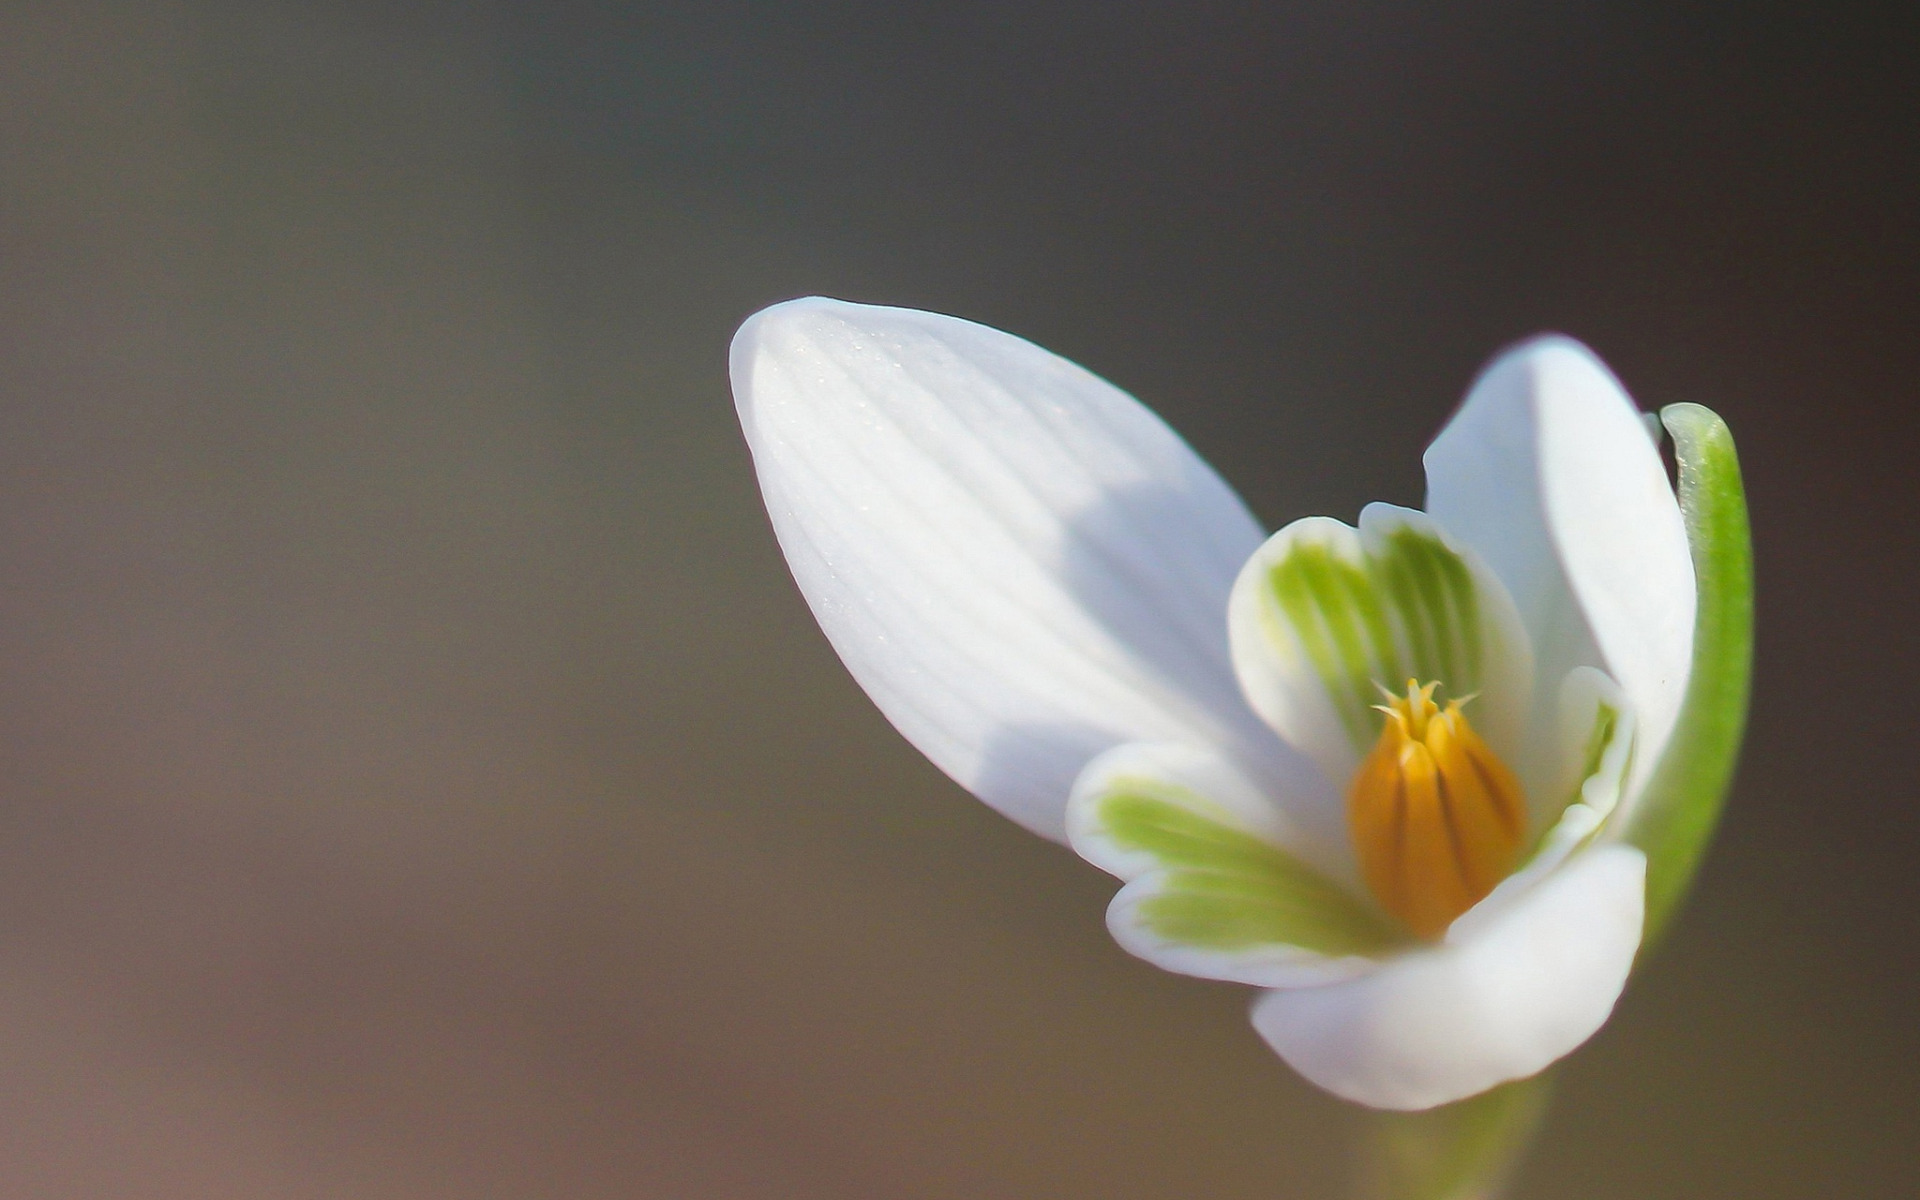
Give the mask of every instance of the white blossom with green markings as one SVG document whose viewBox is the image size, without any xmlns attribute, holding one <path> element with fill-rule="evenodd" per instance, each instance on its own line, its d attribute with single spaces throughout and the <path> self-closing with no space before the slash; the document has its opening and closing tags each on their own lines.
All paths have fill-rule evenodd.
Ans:
<svg viewBox="0 0 1920 1200">
<path fill-rule="evenodd" d="M 1122 947 L 1168 970 L 1257 986 L 1252 1023 L 1283 1059 L 1328 1091 L 1378 1109 L 1425 1110 L 1536 1074 L 1590 1037 L 1610 1015 L 1642 946 L 1679 900 L 1717 817 L 1744 723 L 1751 631 L 1751 581 L 1744 500 L 1730 438 L 1717 416 L 1688 404 L 1661 413 L 1680 465 L 1677 495 L 1651 425 L 1592 353 L 1565 337 L 1539 337 L 1499 356 L 1428 451 L 1425 511 L 1370 504 L 1353 525 L 1315 515 L 1267 537 L 1231 489 L 1155 416 L 1117 388 L 1024 340 L 947 316 L 813 298 L 770 307 L 742 326 L 731 352 L 735 398 L 775 531 L 804 597 L 854 677 L 907 739 L 984 802 L 1122 879 L 1108 922 Z"/>
</svg>

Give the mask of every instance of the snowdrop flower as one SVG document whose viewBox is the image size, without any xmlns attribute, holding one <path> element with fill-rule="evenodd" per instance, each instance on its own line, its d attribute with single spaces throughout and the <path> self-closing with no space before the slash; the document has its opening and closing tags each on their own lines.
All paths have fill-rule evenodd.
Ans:
<svg viewBox="0 0 1920 1200">
<path fill-rule="evenodd" d="M 1258 986 L 1252 1023 L 1286 1062 L 1333 1094 L 1382 1109 L 1428 1109 L 1538 1072 L 1588 1039 L 1610 1015 L 1649 927 L 1677 899 L 1711 827 L 1744 719 L 1750 609 L 1744 504 L 1726 427 L 1697 405 L 1667 410 L 1682 466 L 1682 513 L 1651 427 L 1603 365 L 1575 341 L 1545 336 L 1508 351 L 1488 368 L 1427 453 L 1426 511 L 1370 504 L 1355 525 L 1309 516 L 1268 537 L 1226 484 L 1147 408 L 1089 372 L 1016 337 L 947 316 L 813 298 L 774 306 L 749 319 L 733 341 L 731 369 L 738 410 L 776 534 L 806 601 L 853 676 L 906 738 L 980 800 L 1123 879 L 1108 925 L 1123 948 L 1169 970 Z"/>
</svg>

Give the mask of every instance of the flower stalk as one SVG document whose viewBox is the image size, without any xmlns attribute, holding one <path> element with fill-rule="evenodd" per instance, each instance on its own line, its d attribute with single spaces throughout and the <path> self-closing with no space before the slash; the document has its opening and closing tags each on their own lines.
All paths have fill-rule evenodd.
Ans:
<svg viewBox="0 0 1920 1200">
<path fill-rule="evenodd" d="M 1472 1098 L 1419 1113 L 1369 1112 L 1362 1136 L 1356 1194 L 1357 1200 L 1501 1200 L 1545 1118 L 1552 1088 L 1550 1073 L 1512 1082 Z"/>
</svg>

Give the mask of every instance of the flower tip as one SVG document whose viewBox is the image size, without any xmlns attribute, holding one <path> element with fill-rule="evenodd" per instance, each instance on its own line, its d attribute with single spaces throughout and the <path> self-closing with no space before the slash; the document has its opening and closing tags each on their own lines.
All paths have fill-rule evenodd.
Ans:
<svg viewBox="0 0 1920 1200">
<path fill-rule="evenodd" d="M 760 397 L 756 379 L 762 366 L 798 360 L 816 349 L 829 348 L 845 338 L 845 332 L 860 312 L 874 307 L 818 296 L 807 296 L 773 304 L 750 315 L 736 331 L 729 349 L 729 373 L 737 407 L 744 422 Z"/>
<path fill-rule="evenodd" d="M 1495 355 L 1483 370 L 1472 391 L 1476 392 L 1488 387 L 1517 386 L 1525 392 L 1536 395 L 1559 390 L 1585 391 L 1595 389 L 1617 393 L 1624 401 L 1627 392 L 1614 374 L 1591 348 L 1576 338 L 1555 331 L 1534 335 L 1510 346 Z"/>
<path fill-rule="evenodd" d="M 745 319 L 736 331 L 731 344 L 731 362 L 737 368 L 745 355 L 750 354 L 781 334 L 803 329 L 824 312 L 865 307 L 820 296 L 807 296 L 779 302 L 756 311 Z"/>
<path fill-rule="evenodd" d="M 1511 359 L 1527 361 L 1558 356 L 1600 363 L 1600 357 L 1585 343 L 1572 335 L 1550 330 L 1536 333 L 1517 340 L 1497 352 L 1490 361 L 1496 365 Z"/>
</svg>

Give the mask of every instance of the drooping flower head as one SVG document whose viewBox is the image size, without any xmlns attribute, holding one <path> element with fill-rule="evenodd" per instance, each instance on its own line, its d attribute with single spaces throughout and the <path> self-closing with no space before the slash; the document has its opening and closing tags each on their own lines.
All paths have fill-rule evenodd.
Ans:
<svg viewBox="0 0 1920 1200">
<path fill-rule="evenodd" d="M 1648 422 L 1591 352 L 1567 338 L 1540 337 L 1497 358 L 1428 452 L 1426 510 L 1370 504 L 1355 525 L 1308 516 L 1267 537 L 1228 486 L 1152 413 L 1098 377 L 1021 339 L 947 316 L 809 298 L 766 309 L 743 325 L 732 347 L 734 393 L 774 528 L 803 595 L 855 678 L 910 742 L 981 800 L 1124 880 L 1108 914 L 1119 944 L 1165 969 L 1259 986 L 1253 1024 L 1282 1057 L 1328 1091 L 1378 1108 L 1423 1109 L 1536 1073 L 1589 1038 L 1609 1016 L 1647 931 L 1684 888 L 1724 790 L 1744 715 L 1750 610 L 1744 506 L 1726 427 L 1697 405 L 1666 410 L 1682 464 L 1683 513 Z"/>
</svg>

